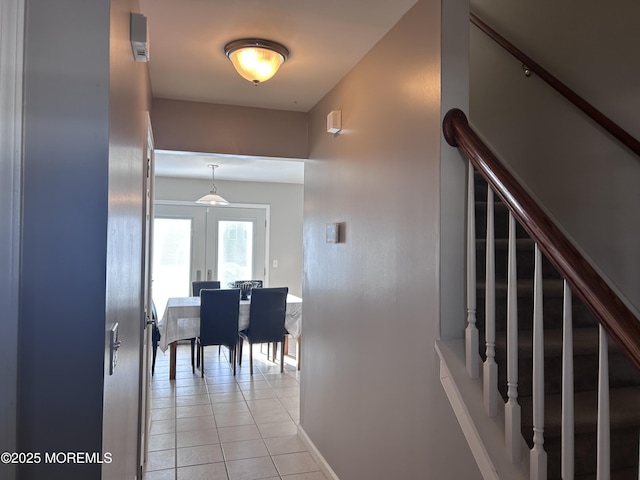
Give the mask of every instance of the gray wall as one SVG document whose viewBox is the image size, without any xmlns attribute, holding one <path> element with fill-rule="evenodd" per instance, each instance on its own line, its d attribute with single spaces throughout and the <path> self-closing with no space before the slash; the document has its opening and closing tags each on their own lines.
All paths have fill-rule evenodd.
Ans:
<svg viewBox="0 0 640 480">
<path fill-rule="evenodd" d="M 465 280 L 466 258 L 465 254 L 466 210 L 466 176 L 468 160 L 459 150 L 448 145 L 445 139 L 441 136 L 440 205 L 440 334 L 443 339 L 463 338 L 466 325 L 466 284 Z M 469 0 L 449 0 L 442 3 L 441 76 L 441 119 L 453 107 L 468 112 L 469 96 L 469 31 L 468 27 L 469 7 Z"/>
<path fill-rule="evenodd" d="M 104 385 L 103 451 L 112 453 L 114 461 L 103 466 L 102 479 L 133 479 L 138 469 L 139 394 L 141 382 L 141 334 L 143 326 L 142 301 L 142 269 L 144 213 L 143 200 L 143 176 L 146 170 L 146 140 L 150 100 L 147 63 L 134 63 L 129 39 L 131 11 L 139 11 L 138 0 L 111 0 L 111 17 L 109 103 L 108 222 L 107 240 L 104 360 L 108 368 L 108 331 L 117 322 L 119 326 L 119 340 L 123 343 L 118 352 L 118 363 L 113 376 L 105 372 Z"/>
<path fill-rule="evenodd" d="M 124 179 L 140 166 L 142 111 L 140 77 L 126 87 L 122 86 L 134 78 L 124 65 L 125 42 L 128 38 L 128 11 L 133 3 L 123 0 L 87 2 L 80 0 L 34 0 L 27 3 L 25 45 L 23 212 L 20 301 L 18 450 L 25 452 L 113 452 L 117 470 L 127 473 L 110 478 L 134 478 L 136 469 L 137 401 L 140 339 L 134 333 L 139 324 L 140 248 L 139 242 L 141 193 L 140 174 Z M 21 466 L 19 479 L 65 478 L 83 480 L 101 477 L 101 464 L 42 464 Z M 116 318 L 126 334 L 117 374 L 122 381 L 110 379 L 105 390 L 105 331 Z M 103 412 L 105 424 L 126 425 L 113 439 L 107 432 L 103 440 Z M 131 105 L 125 108 L 109 97 L 116 94 Z M 118 73 L 110 74 L 111 61 Z M 110 50 L 110 32 L 115 36 Z M 121 455 L 118 444 L 128 452 Z"/>
<path fill-rule="evenodd" d="M 0 3 L 0 70 L 2 74 L 0 85 L 0 304 L 3 310 L 3 316 L 0 322 L 0 379 L 2 390 L 0 397 L 0 452 L 16 452 L 17 374 L 19 264 L 20 238 L 20 208 L 22 117 L 22 66 L 24 14 L 24 2 L 20 0 L 8 0 Z M 11 480 L 15 479 L 15 465 L 0 463 L 0 478 Z"/>
<path fill-rule="evenodd" d="M 530 78 L 523 77 L 521 64 L 472 26 L 471 45 L 470 120 L 591 260 L 636 307 L 640 309 L 640 252 L 637 247 L 640 230 L 640 164 L 638 157 L 629 152 L 534 75 Z M 471 9 L 503 35 L 633 135 L 640 139 L 640 125 L 637 121 L 640 92 L 637 82 L 640 75 L 640 63 L 635 60 L 640 37 L 636 19 L 640 16 L 640 3 L 627 0 L 608 2 L 511 2 L 503 0 L 473 0 Z"/>
<path fill-rule="evenodd" d="M 440 312 L 441 82 L 441 13 L 439 0 L 420 0 L 336 87 L 310 111 L 310 157 L 305 167 L 304 296 L 304 342 L 301 384 L 301 426 L 342 480 L 369 478 L 438 479 L 481 478 L 439 380 L 439 364 L 433 345 L 439 334 Z M 342 244 L 325 244 L 325 225 L 330 222 L 341 222 L 345 228 Z M 326 115 L 332 110 L 342 110 L 343 131 L 335 136 L 326 133 Z"/>
<path fill-rule="evenodd" d="M 46 0 L 27 1 L 25 43 L 23 212 L 20 304 L 18 449 L 24 452 L 84 451 L 101 452 L 105 284 L 107 233 L 107 193 L 109 108 L 108 71 L 109 1 L 91 2 L 68 0 L 53 3 Z M 63 478 L 76 479 L 100 478 L 100 465 L 43 464 L 19 467 L 19 479 Z"/>
<path fill-rule="evenodd" d="M 307 113 L 299 112 L 213 104 L 156 98 L 153 101 L 151 116 L 158 149 L 199 152 L 265 156 L 289 158 L 306 158 L 308 153 L 307 142 Z"/>
<path fill-rule="evenodd" d="M 302 295 L 302 259 L 303 185 L 293 184 L 258 182 L 237 182 L 216 180 L 217 189 L 229 202 L 270 205 L 271 218 L 269 243 L 271 260 L 278 259 L 279 266 L 275 268 L 269 265 L 270 286 L 287 285 L 293 295 Z M 165 177 L 156 177 L 155 192 L 155 200 L 192 201 L 199 195 L 205 193 L 211 188 L 211 182 L 206 180 Z"/>
</svg>

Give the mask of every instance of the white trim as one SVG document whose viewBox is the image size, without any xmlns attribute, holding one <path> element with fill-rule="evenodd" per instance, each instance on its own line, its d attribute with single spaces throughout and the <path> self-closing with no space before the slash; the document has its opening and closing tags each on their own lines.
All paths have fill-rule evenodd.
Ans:
<svg viewBox="0 0 640 480">
<path fill-rule="evenodd" d="M 440 359 L 440 379 L 441 383 L 482 476 L 486 480 L 529 480 L 529 456 L 525 455 L 517 462 L 510 462 L 505 447 L 504 402 L 498 402 L 498 411 L 496 417 L 488 417 L 484 409 L 482 398 L 482 378 L 469 378 L 465 362 L 465 339 L 439 340 L 435 342 L 435 349 Z M 520 436 L 521 448 L 527 448 L 524 438 Z"/>
<path fill-rule="evenodd" d="M 0 328 L 0 351 L 2 351 L 3 371 L 0 375 L 3 392 L 0 408 L 0 418 L 6 427 L 0 435 L 0 451 L 16 451 L 17 374 L 19 309 L 19 258 L 20 246 L 21 188 L 23 93 L 24 19 L 24 0 L 3 0 L 0 4 L 0 204 L 0 243 L 7 246 L 0 251 L 0 303 L 3 307 L 3 319 Z M 16 478 L 15 469 L 8 465 L 0 464 L 0 477 L 12 480 Z"/>
<path fill-rule="evenodd" d="M 324 475 L 331 480 L 340 480 L 336 473 L 332 469 L 326 460 L 306 433 L 301 425 L 298 425 L 298 436 L 305 444 L 309 450 L 309 452 L 313 458 L 320 467 Z"/>
<path fill-rule="evenodd" d="M 195 207 L 208 208 L 213 205 L 201 204 L 192 201 L 176 200 L 159 200 L 157 199 L 153 202 L 158 205 L 183 206 L 190 206 Z M 231 203 L 226 205 L 215 205 L 216 208 L 259 208 L 264 209 L 268 211 L 270 210 L 270 205 L 266 204 L 235 203 Z"/>
</svg>

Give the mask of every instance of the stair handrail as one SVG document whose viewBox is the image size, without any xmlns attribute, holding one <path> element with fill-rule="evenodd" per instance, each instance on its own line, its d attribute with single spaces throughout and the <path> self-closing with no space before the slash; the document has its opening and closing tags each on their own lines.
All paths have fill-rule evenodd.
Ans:
<svg viewBox="0 0 640 480">
<path fill-rule="evenodd" d="M 634 137 L 599 110 L 592 105 L 553 75 L 538 63 L 498 33 L 474 14 L 470 12 L 470 21 L 482 31 L 515 57 L 528 69 L 534 73 L 567 99 L 634 153 L 640 157 L 640 142 Z"/>
<path fill-rule="evenodd" d="M 540 249 L 566 280 L 573 290 L 591 310 L 605 330 L 635 366 L 640 370 L 640 320 L 598 273 L 523 187 L 470 126 L 465 114 L 460 109 L 451 109 L 445 116 L 443 123 L 443 133 L 448 144 L 461 149 L 530 236 L 538 244 Z"/>
</svg>

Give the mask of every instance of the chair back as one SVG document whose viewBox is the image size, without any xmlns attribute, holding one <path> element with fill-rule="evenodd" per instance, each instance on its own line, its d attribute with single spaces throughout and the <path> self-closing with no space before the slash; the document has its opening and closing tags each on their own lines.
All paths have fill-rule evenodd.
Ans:
<svg viewBox="0 0 640 480">
<path fill-rule="evenodd" d="M 218 345 L 235 346 L 238 341 L 238 329 L 239 315 L 240 293 L 240 289 L 204 289 L 201 291 L 200 322 L 200 341 L 201 345 Z"/>
<path fill-rule="evenodd" d="M 258 343 L 277 342 L 282 341 L 287 332 L 285 328 L 286 302 L 288 291 L 288 287 L 278 287 L 274 288 L 258 288 L 252 291 L 250 307 L 249 327 L 245 332 L 251 343 Z"/>
<path fill-rule="evenodd" d="M 200 290 L 205 289 L 220 289 L 221 284 L 220 281 L 192 281 L 192 296 L 196 297 L 200 295 Z"/>
</svg>

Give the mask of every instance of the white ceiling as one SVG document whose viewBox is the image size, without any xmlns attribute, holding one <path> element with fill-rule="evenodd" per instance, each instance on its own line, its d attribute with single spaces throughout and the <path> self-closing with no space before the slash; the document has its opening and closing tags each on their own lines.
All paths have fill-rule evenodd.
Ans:
<svg viewBox="0 0 640 480">
<path fill-rule="evenodd" d="M 147 16 L 150 58 L 149 65 L 153 97 L 307 112 L 371 49 L 417 0 L 140 0 L 141 13 Z M 271 80 L 256 86 L 238 76 L 223 51 L 224 45 L 233 39 L 255 37 L 278 41 L 289 49 L 290 57 Z M 276 175 L 268 169 L 284 169 L 280 181 L 290 181 L 292 162 L 281 159 L 262 159 L 253 163 L 248 158 L 236 159 L 228 157 L 214 163 L 226 164 L 215 172 L 222 180 L 225 168 L 232 175 L 230 165 L 238 160 L 237 169 L 243 167 L 254 180 L 267 181 Z M 210 175 L 205 160 L 185 155 L 167 157 L 159 152 L 156 156 L 156 171 L 158 175 L 175 175 L 178 170 L 184 177 L 190 168 L 205 163 L 203 176 Z"/>
</svg>

